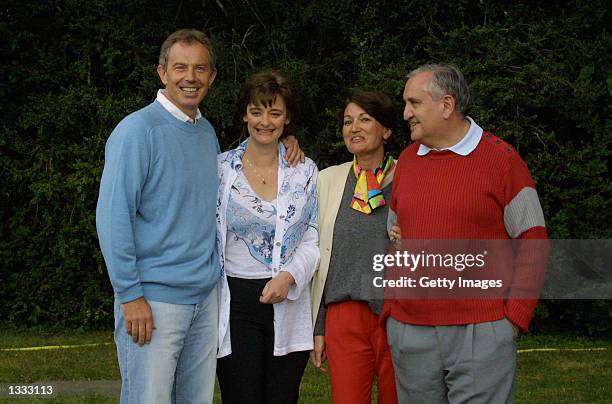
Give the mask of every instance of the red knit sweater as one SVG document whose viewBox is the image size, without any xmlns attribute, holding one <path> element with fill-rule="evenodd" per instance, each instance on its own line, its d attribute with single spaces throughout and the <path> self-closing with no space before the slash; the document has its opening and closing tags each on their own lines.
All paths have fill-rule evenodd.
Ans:
<svg viewBox="0 0 612 404">
<path fill-rule="evenodd" d="M 475 150 L 467 156 L 462 156 L 449 151 L 431 151 L 425 156 L 417 156 L 418 143 L 412 144 L 402 152 L 395 171 L 391 207 L 397 214 L 403 239 L 491 239 L 528 238 L 547 239 L 542 212 L 528 168 L 515 150 L 509 145 L 490 133 L 485 132 Z M 527 329 L 537 302 L 533 299 L 509 299 L 435 300 L 397 299 L 386 301 L 381 318 L 385 318 L 390 315 L 397 320 L 405 323 L 425 325 L 446 325 L 475 323 L 498 320 L 505 317 L 522 329 Z M 514 277 L 519 284 L 524 271 L 533 271 L 536 266 L 543 272 L 547 261 L 540 255 L 536 257 L 519 249 L 513 257 Z"/>
</svg>

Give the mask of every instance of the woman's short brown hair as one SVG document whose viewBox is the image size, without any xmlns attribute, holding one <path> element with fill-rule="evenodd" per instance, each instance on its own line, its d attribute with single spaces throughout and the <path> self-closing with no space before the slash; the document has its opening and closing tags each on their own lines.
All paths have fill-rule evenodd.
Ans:
<svg viewBox="0 0 612 404">
<path fill-rule="evenodd" d="M 281 138 L 293 133 L 295 126 L 295 122 L 297 115 L 297 104 L 295 92 L 293 85 L 287 77 L 278 71 L 272 70 L 265 70 L 249 76 L 241 91 L 240 102 L 238 106 L 240 118 L 245 114 L 249 104 L 260 105 L 267 107 L 271 106 L 279 95 L 283 98 L 286 108 L 289 122 L 284 128 Z"/>
<path fill-rule="evenodd" d="M 337 115 L 339 126 L 342 131 L 344 123 L 344 112 L 349 103 L 353 103 L 359 106 L 386 128 L 391 130 L 392 133 L 395 133 L 397 129 L 397 110 L 390 97 L 381 92 L 360 90 L 356 89 L 351 92 L 342 105 Z"/>
</svg>

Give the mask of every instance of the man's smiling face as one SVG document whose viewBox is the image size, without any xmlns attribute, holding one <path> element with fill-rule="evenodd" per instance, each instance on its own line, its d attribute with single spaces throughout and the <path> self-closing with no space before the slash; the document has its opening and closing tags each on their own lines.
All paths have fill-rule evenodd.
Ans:
<svg viewBox="0 0 612 404">
<path fill-rule="evenodd" d="M 159 76 L 165 87 L 165 96 L 182 111 L 192 118 L 195 118 L 197 109 L 215 78 L 217 70 L 212 70 L 210 64 L 210 55 L 208 49 L 199 42 L 177 42 L 169 49 L 167 61 L 165 66 L 159 65 L 157 69 Z"/>
<path fill-rule="evenodd" d="M 422 72 L 418 73 L 408 80 L 405 86 L 403 97 L 406 104 L 404 109 L 403 118 L 409 123 L 411 131 L 411 139 L 422 143 L 429 146 L 431 140 L 441 133 L 440 127 L 444 120 L 444 103 L 441 97 L 433 97 L 429 86 L 432 79 L 432 72 Z"/>
</svg>

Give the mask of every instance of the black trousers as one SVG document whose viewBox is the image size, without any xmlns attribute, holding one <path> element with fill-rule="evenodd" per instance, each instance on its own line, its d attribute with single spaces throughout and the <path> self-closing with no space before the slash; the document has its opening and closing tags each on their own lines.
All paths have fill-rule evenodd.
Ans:
<svg viewBox="0 0 612 404">
<path fill-rule="evenodd" d="M 309 356 L 308 351 L 293 352 L 283 356 L 273 356 L 274 338 L 274 319 L 273 306 L 269 304 L 260 304 L 259 299 L 264 286 L 270 279 L 246 279 L 227 277 L 231 295 L 230 314 L 230 325 L 232 354 L 218 360 L 217 365 L 217 374 L 220 386 L 222 402 L 226 404 L 231 403 L 275 403 L 298 403 L 299 387 Z"/>
</svg>

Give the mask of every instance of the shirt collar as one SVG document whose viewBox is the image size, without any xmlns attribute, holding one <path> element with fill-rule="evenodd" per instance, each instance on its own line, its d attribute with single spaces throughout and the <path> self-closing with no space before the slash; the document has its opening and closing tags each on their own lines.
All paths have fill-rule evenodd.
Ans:
<svg viewBox="0 0 612 404">
<path fill-rule="evenodd" d="M 200 110 L 198 108 L 197 110 L 195 119 L 193 119 L 186 114 L 182 111 L 173 103 L 165 96 L 163 89 L 158 89 L 157 96 L 156 100 L 172 115 L 179 120 L 185 122 L 192 123 L 196 123 L 196 121 L 202 117 Z"/>
<path fill-rule="evenodd" d="M 466 117 L 470 122 L 470 126 L 468 131 L 464 137 L 457 143 L 451 147 L 440 149 L 433 149 L 421 143 L 417 152 L 417 155 L 422 156 L 426 155 L 432 150 L 436 150 L 440 151 L 444 150 L 448 150 L 462 156 L 467 156 L 476 148 L 481 139 L 483 132 L 482 128 L 470 117 Z"/>
</svg>

